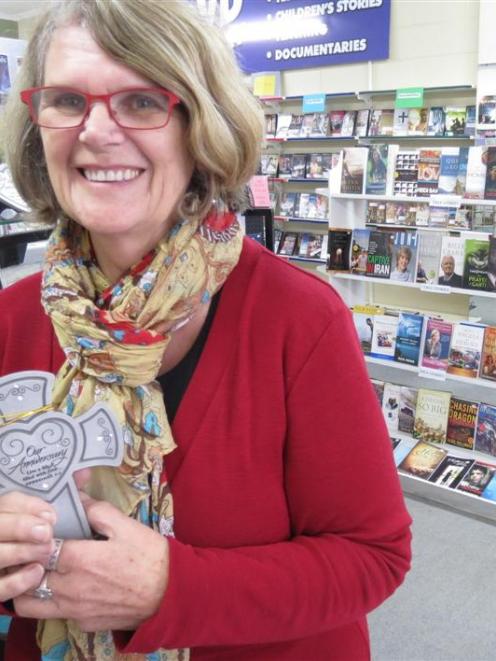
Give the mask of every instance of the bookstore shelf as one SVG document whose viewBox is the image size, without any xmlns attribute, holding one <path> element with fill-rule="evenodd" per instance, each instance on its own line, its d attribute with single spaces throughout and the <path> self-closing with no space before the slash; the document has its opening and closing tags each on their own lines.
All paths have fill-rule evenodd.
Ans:
<svg viewBox="0 0 496 661">
<path fill-rule="evenodd" d="M 312 224 L 324 226 L 328 226 L 328 219 L 314 219 L 298 217 L 274 216 L 274 220 L 280 222 L 295 222 L 308 224 Z"/>
<path fill-rule="evenodd" d="M 392 142 L 399 141 L 402 143 L 407 142 L 412 142 L 416 143 L 420 141 L 425 144 L 426 141 L 433 142 L 437 144 L 443 143 L 458 144 L 466 142 L 470 143 L 474 141 L 474 136 L 467 135 L 447 136 L 412 135 L 378 135 L 374 136 L 363 136 L 357 139 L 358 144 L 365 146 L 370 143 Z"/>
</svg>

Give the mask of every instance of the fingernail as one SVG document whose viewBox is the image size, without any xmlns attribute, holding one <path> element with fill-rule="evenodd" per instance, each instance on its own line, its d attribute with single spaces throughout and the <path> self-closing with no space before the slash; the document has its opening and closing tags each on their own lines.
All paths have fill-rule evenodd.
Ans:
<svg viewBox="0 0 496 661">
<path fill-rule="evenodd" d="M 32 527 L 31 532 L 33 538 L 38 541 L 47 541 L 50 533 L 50 529 L 48 525 L 44 524 L 38 524 Z"/>
<path fill-rule="evenodd" d="M 39 513 L 39 517 L 43 518 L 52 524 L 55 524 L 56 520 L 56 516 L 54 512 L 50 511 L 43 511 Z"/>
</svg>

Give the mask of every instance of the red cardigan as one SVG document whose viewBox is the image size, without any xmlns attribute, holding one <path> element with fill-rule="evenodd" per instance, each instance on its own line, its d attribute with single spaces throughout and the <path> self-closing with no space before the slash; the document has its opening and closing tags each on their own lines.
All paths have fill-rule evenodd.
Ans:
<svg viewBox="0 0 496 661">
<path fill-rule="evenodd" d="M 240 262 L 227 281 L 202 356 L 178 410 L 172 429 L 178 448 L 165 460 L 175 500 L 175 539 L 170 542 L 170 582 L 159 611 L 136 631 L 122 652 L 147 653 L 159 648 L 191 647 L 193 661 L 240 661 L 369 660 L 369 643 L 365 617 L 401 584 L 410 562 L 410 518 L 404 506 L 384 420 L 370 383 L 348 310 L 333 289 L 319 279 L 299 270 L 247 239 Z M 4 290 L 0 296 L 0 374 L 29 369 L 56 371 L 64 358 L 39 303 L 40 276 L 32 276 Z M 14 617 L 6 660 L 40 659 L 34 644 L 33 623 Z"/>
</svg>

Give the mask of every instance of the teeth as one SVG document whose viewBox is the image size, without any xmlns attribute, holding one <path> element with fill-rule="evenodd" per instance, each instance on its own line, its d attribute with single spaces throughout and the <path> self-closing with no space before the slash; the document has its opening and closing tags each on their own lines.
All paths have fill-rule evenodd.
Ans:
<svg viewBox="0 0 496 661">
<path fill-rule="evenodd" d="M 138 177 L 140 173 L 140 171 L 136 169 L 103 170 L 87 169 L 83 170 L 85 178 L 91 181 L 103 182 L 124 181 L 129 181 Z"/>
</svg>

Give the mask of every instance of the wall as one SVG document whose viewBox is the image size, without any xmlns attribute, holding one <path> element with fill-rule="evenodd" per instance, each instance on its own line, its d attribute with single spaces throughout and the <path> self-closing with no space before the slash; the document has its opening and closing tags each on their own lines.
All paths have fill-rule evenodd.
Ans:
<svg viewBox="0 0 496 661">
<path fill-rule="evenodd" d="M 390 38 L 390 56 L 389 60 L 315 69 L 311 68 L 284 72 L 282 78 L 283 94 L 288 96 L 305 94 L 319 91 L 331 93 L 368 90 L 394 89 L 399 87 L 420 86 L 476 85 L 478 54 L 479 2 L 475 0 L 461 0 L 454 2 L 447 0 L 392 0 Z"/>
</svg>

